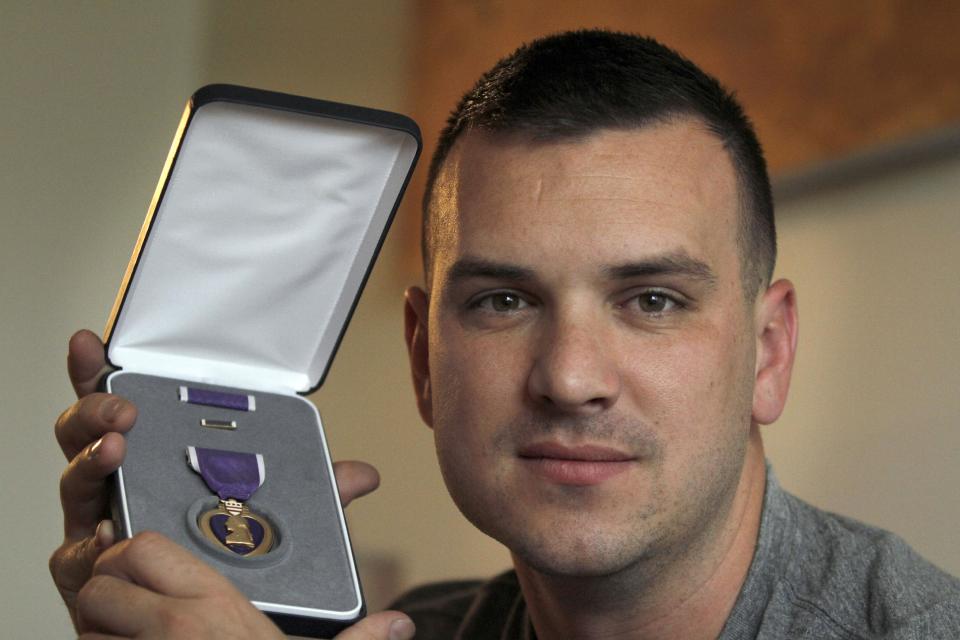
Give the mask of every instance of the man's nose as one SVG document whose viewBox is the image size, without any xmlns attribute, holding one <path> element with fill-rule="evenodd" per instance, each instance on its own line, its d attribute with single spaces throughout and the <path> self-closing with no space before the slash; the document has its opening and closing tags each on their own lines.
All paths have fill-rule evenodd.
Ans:
<svg viewBox="0 0 960 640">
<path fill-rule="evenodd" d="M 555 320 L 548 329 L 541 334 L 535 359 L 528 380 L 528 392 L 535 403 L 558 411 L 590 415 L 604 411 L 615 403 L 620 394 L 622 381 L 613 346 L 605 339 L 604 332 L 597 324 L 586 319 L 569 318 Z"/>
</svg>

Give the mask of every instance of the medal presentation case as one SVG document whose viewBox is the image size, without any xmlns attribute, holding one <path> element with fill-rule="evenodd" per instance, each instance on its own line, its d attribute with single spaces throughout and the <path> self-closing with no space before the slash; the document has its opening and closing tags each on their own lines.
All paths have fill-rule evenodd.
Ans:
<svg viewBox="0 0 960 640">
<path fill-rule="evenodd" d="M 202 87 L 188 102 L 105 331 L 108 362 L 118 369 L 107 377 L 106 389 L 130 400 L 139 408 L 136 424 L 127 436 L 127 457 L 115 476 L 114 517 L 122 538 L 151 529 L 172 538 L 222 573 L 288 633 L 330 636 L 364 615 L 364 603 L 319 412 L 304 396 L 322 383 L 421 149 L 419 130 L 413 121 L 397 114 L 227 85 Z"/>
</svg>

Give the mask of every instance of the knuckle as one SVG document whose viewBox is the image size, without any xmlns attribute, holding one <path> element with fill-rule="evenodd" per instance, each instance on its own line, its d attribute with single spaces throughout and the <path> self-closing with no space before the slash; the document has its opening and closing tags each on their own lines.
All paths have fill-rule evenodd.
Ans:
<svg viewBox="0 0 960 640">
<path fill-rule="evenodd" d="M 109 574 L 119 567 L 125 567 L 129 570 L 136 571 L 150 563 L 152 558 L 156 557 L 158 545 L 164 539 L 162 535 L 154 532 L 142 532 L 131 538 L 118 542 L 102 553 L 92 562 L 92 571 L 94 575 L 103 574 Z"/>
<path fill-rule="evenodd" d="M 193 610 L 185 607 L 165 606 L 158 613 L 158 618 L 164 637 L 177 638 L 200 638 L 205 636 L 204 630 L 205 624 L 202 618 L 194 614 Z"/>
<path fill-rule="evenodd" d="M 376 634 L 374 629 L 369 628 L 369 625 L 361 625 L 354 627 L 355 635 L 350 637 L 356 637 L 356 640 L 376 640 L 379 636 Z"/>
<path fill-rule="evenodd" d="M 159 550 L 165 543 L 166 539 L 159 533 L 152 531 L 145 531 L 135 535 L 127 541 L 123 551 L 133 563 L 141 562 L 153 557 L 156 557 Z"/>
<path fill-rule="evenodd" d="M 86 478 L 90 475 L 91 469 L 84 469 L 79 456 L 74 458 L 67 466 L 61 474 L 59 482 L 60 497 L 63 504 L 70 503 L 77 506 L 87 503 L 99 498 L 99 496 L 85 496 L 85 492 L 82 487 Z"/>
<path fill-rule="evenodd" d="M 48 565 L 55 584 L 61 591 L 65 589 L 76 592 L 89 577 L 94 558 L 90 556 L 88 552 L 91 546 L 89 539 L 76 543 L 66 542 L 53 552 L 49 560 Z"/>
<path fill-rule="evenodd" d="M 104 575 L 108 573 L 106 567 L 111 564 L 112 560 L 117 554 L 116 550 L 123 545 L 116 545 L 116 547 L 109 553 L 103 553 L 92 559 L 90 571 L 91 575 Z"/>
<path fill-rule="evenodd" d="M 78 612 L 82 613 L 96 608 L 101 600 L 108 596 L 113 578 L 107 576 L 100 575 L 93 576 L 78 590 L 76 603 Z"/>
<path fill-rule="evenodd" d="M 62 429 L 64 424 L 68 421 L 74 410 L 72 405 L 61 412 L 54 423 L 55 432 L 59 434 Z"/>
<path fill-rule="evenodd" d="M 48 569 L 55 582 L 58 582 L 58 578 L 61 572 L 61 568 L 63 564 L 65 554 L 63 545 L 54 550 L 48 560 Z"/>
<path fill-rule="evenodd" d="M 72 481 L 73 475 L 72 471 L 75 467 L 75 463 L 71 462 L 64 470 L 61 474 L 59 482 L 59 487 L 61 498 L 62 500 L 66 499 L 71 495 L 72 489 Z"/>
<path fill-rule="evenodd" d="M 54 424 L 54 431 L 58 441 L 62 441 L 69 424 L 74 418 L 78 412 L 77 403 L 75 403 L 60 413 Z"/>
<path fill-rule="evenodd" d="M 135 546 L 139 549 L 146 550 L 152 550 L 163 543 L 166 539 L 162 534 L 154 531 L 144 531 L 135 535 L 131 540 L 131 546 Z"/>
<path fill-rule="evenodd" d="M 92 424 L 98 421 L 98 411 L 100 405 L 108 395 L 103 393 L 92 393 L 77 401 L 74 406 L 76 418 L 80 421 L 87 424 Z"/>
</svg>

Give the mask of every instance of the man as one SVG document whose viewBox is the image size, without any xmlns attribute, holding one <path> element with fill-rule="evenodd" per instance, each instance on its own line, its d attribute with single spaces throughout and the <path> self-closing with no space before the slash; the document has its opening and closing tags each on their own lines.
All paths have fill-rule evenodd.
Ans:
<svg viewBox="0 0 960 640">
<path fill-rule="evenodd" d="M 816 510 L 784 492 L 766 466 L 759 426 L 776 420 L 786 400 L 797 337 L 796 295 L 789 281 L 771 282 L 775 252 L 772 203 L 765 165 L 752 128 L 732 97 L 691 63 L 650 39 L 591 30 L 547 38 L 520 49 L 484 76 L 453 113 L 430 168 L 424 220 L 425 287 L 407 290 L 406 333 L 419 411 L 434 431 L 442 473 L 455 503 L 476 526 L 510 548 L 515 570 L 484 584 L 434 585 L 417 590 L 398 601 L 424 638 L 948 638 L 960 634 L 960 583 L 917 557 L 891 534 Z M 92 335 L 79 333 L 71 343 L 70 373 L 82 398 L 58 423 L 58 436 L 71 463 L 61 481 L 68 538 L 50 565 L 80 630 L 130 637 L 192 637 L 222 627 L 218 615 L 226 613 L 239 637 L 274 637 L 277 630 L 206 566 L 158 535 L 145 535 L 114 545 L 108 524 L 100 524 L 103 479 L 123 459 L 122 433 L 134 422 L 134 407 L 102 394 L 89 394 L 103 364 L 102 348 Z M 342 638 L 409 637 L 413 629 L 406 617 L 385 611 L 342 633 Z M 357 463 L 337 469 L 344 502 L 373 489 L 373 470 Z"/>
</svg>

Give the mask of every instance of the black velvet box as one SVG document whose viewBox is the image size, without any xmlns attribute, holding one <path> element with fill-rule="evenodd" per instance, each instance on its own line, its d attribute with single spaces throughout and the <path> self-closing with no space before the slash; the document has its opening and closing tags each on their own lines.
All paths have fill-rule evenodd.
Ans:
<svg viewBox="0 0 960 640">
<path fill-rule="evenodd" d="M 107 378 L 106 389 L 132 400 L 140 411 L 128 438 L 128 454 L 115 479 L 114 519 L 123 538 L 148 529 L 161 532 L 199 556 L 227 577 L 287 632 L 303 635 L 330 635 L 364 615 L 364 603 L 319 412 L 304 396 L 321 385 L 420 152 L 420 133 L 414 122 L 398 114 L 234 86 L 214 85 L 201 89 L 189 100 L 105 331 L 108 361 L 118 369 Z M 277 535 L 270 550 L 256 557 L 239 555 L 203 536 L 199 515 L 217 506 L 218 497 L 188 464 L 188 446 L 262 454 L 264 483 L 245 504 L 270 522 Z M 183 401 L 180 387 L 254 397 L 253 411 Z"/>
</svg>

